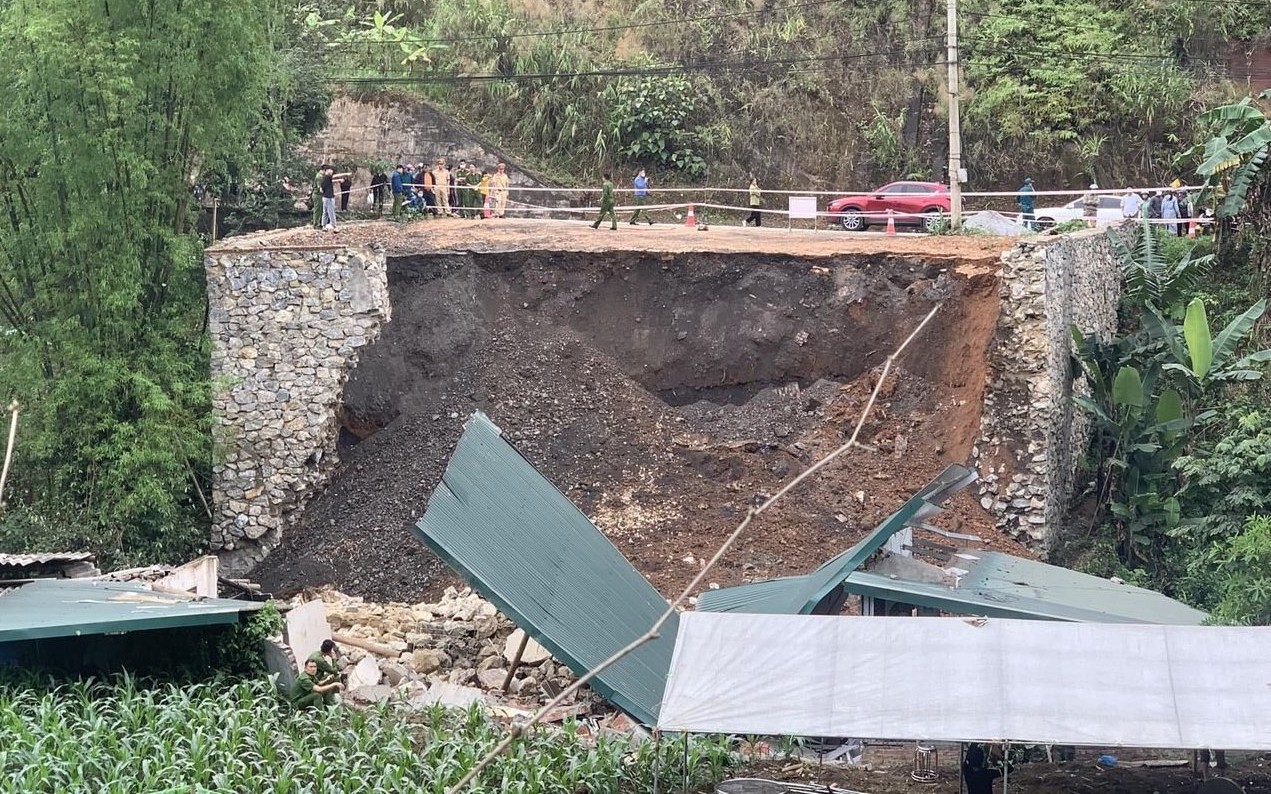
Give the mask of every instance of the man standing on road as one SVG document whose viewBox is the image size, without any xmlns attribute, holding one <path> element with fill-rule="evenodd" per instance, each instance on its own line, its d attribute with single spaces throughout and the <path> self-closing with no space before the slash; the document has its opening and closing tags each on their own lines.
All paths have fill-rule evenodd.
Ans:
<svg viewBox="0 0 1271 794">
<path fill-rule="evenodd" d="M 654 224 L 649 210 L 644 208 L 650 203 L 650 182 L 643 168 L 633 180 L 633 189 L 636 207 L 630 220 L 630 224 L 635 225 L 642 212 L 646 221 L 650 225 Z"/>
<path fill-rule="evenodd" d="M 1034 230 L 1035 212 L 1035 191 L 1031 177 L 1026 177 L 1018 190 L 1017 203 L 1020 209 L 1020 220 L 1025 229 L 1030 231 Z"/>
<path fill-rule="evenodd" d="M 394 171 L 391 178 L 390 185 L 392 196 L 392 208 L 391 217 L 395 220 L 400 220 L 402 216 L 403 204 L 405 200 L 406 189 L 405 186 L 405 165 L 399 164 Z"/>
<path fill-rule="evenodd" d="M 453 215 L 450 203 L 450 172 L 443 158 L 438 158 L 432 172 L 434 187 L 434 194 L 436 198 L 439 214 L 444 217 Z"/>
<path fill-rule="evenodd" d="M 321 182 L 322 208 L 322 227 L 324 231 L 336 232 L 336 213 L 335 180 L 346 178 L 350 174 L 334 174 L 334 166 L 326 165 L 323 169 L 323 176 Z"/>
<path fill-rule="evenodd" d="M 761 214 L 760 210 L 762 199 L 762 192 L 757 182 L 757 178 L 752 174 L 748 191 L 748 202 L 751 212 L 744 222 L 744 225 L 753 225 L 756 227 L 761 227 Z"/>
<path fill-rule="evenodd" d="M 1082 200 L 1083 215 L 1091 227 L 1097 226 L 1097 214 L 1100 201 L 1100 197 L 1094 192 L 1099 189 L 1097 184 L 1092 183 L 1087 193 L 1083 195 Z"/>
<path fill-rule="evenodd" d="M 493 206 L 494 217 L 503 218 L 505 213 L 508 199 L 509 181 L 505 164 L 501 162 L 496 167 L 495 173 L 490 179 L 490 189 Z"/>
<path fill-rule="evenodd" d="M 309 708 L 321 704 L 334 706 L 336 694 L 343 689 L 343 684 L 337 681 L 325 684 L 319 683 L 318 664 L 311 659 L 305 661 L 303 673 L 296 678 L 290 693 L 292 704 L 298 708 Z"/>
<path fill-rule="evenodd" d="M 597 229 L 606 216 L 611 220 L 611 230 L 617 230 L 616 217 L 614 211 L 614 192 L 615 188 L 610 174 L 605 173 L 603 182 L 599 216 L 592 225 L 592 229 Z"/>
<path fill-rule="evenodd" d="M 1122 198 L 1121 205 L 1121 210 L 1123 218 L 1127 219 L 1140 217 L 1139 216 L 1143 206 L 1143 200 L 1137 192 L 1130 191 Z"/>
<path fill-rule="evenodd" d="M 310 202 L 312 218 L 312 226 L 315 228 L 322 228 L 323 203 L 322 182 L 324 176 L 325 166 L 320 166 L 317 170 L 312 180 L 311 189 L 311 197 Z"/>
</svg>

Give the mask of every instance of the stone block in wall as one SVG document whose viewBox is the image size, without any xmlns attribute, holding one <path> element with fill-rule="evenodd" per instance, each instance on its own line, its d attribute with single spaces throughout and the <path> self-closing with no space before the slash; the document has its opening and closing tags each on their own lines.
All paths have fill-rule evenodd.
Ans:
<svg viewBox="0 0 1271 794">
<path fill-rule="evenodd" d="M 214 432 L 217 454 L 213 487 L 215 518 L 211 541 L 229 572 L 241 571 L 257 561 L 279 542 L 288 516 L 325 480 L 336 461 L 337 415 L 343 387 L 362 347 L 374 341 L 391 316 L 384 251 L 370 247 L 289 249 L 243 248 L 241 240 L 206 251 L 212 357 Z"/>
</svg>

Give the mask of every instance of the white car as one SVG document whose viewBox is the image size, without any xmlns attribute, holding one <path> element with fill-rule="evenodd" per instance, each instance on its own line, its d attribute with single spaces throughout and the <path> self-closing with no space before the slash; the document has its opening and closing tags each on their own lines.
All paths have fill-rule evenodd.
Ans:
<svg viewBox="0 0 1271 794">
<path fill-rule="evenodd" d="M 1034 213 L 1038 230 L 1045 230 L 1068 221 L 1084 219 L 1082 199 L 1078 198 L 1062 206 L 1036 208 Z M 1121 195 L 1100 195 L 1097 213 L 1097 225 L 1102 226 L 1120 222 L 1123 218 L 1121 210 Z"/>
</svg>

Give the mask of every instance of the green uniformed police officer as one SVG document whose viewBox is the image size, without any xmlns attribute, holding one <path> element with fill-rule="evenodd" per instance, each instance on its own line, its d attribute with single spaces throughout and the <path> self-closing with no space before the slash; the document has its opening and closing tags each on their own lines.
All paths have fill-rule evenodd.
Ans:
<svg viewBox="0 0 1271 794">
<path fill-rule="evenodd" d="M 338 681 L 323 684 L 319 682 L 318 663 L 310 659 L 305 661 L 304 672 L 296 678 L 290 693 L 292 704 L 298 708 L 310 708 L 319 704 L 334 705 L 336 693 L 343 689 L 343 684 Z"/>
<path fill-rule="evenodd" d="M 615 188 L 610 174 L 605 173 L 603 182 L 599 216 L 592 225 L 593 229 L 599 228 L 600 223 L 604 220 L 606 216 L 611 220 L 611 230 L 617 230 L 616 216 L 614 210 L 614 194 Z"/>
</svg>

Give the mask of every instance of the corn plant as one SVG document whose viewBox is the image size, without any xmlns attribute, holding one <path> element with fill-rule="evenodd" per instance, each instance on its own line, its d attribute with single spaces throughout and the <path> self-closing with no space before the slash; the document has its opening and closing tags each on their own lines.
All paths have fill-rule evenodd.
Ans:
<svg viewBox="0 0 1271 794">
<path fill-rule="evenodd" d="M 99 794 L 156 792 L 240 792 L 244 794 L 338 794 L 359 792 L 444 792 L 498 742 L 503 731 L 477 708 L 456 711 L 437 707 L 411 711 L 385 707 L 361 712 L 342 708 L 297 712 L 278 699 L 269 681 L 217 682 L 184 687 L 147 682 L 132 677 L 59 683 L 29 675 L 0 674 L 0 794 Z M 557 730 L 540 729 L 483 773 L 474 791 L 520 794 L 628 793 L 652 792 L 655 774 L 665 781 L 689 779 L 696 788 L 717 782 L 732 762 L 728 742 L 691 740 L 686 756 L 682 741 L 647 742 L 633 752 L 625 741 L 604 736 L 592 743 L 581 738 L 578 723 L 568 723 Z"/>
</svg>

